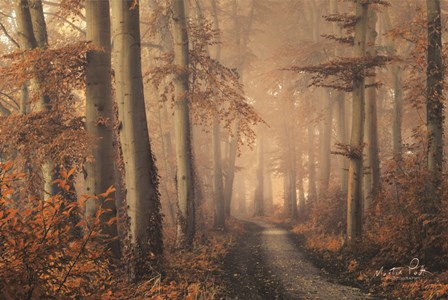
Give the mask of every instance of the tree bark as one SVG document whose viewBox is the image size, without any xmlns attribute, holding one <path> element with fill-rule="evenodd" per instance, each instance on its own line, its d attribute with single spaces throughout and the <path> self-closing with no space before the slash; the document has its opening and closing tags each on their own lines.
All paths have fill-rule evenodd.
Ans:
<svg viewBox="0 0 448 300">
<path fill-rule="evenodd" d="M 437 194 L 437 190 L 441 186 L 442 176 L 443 154 L 443 104 L 444 100 L 443 93 L 443 89 L 444 71 L 442 57 L 442 40 L 441 17 L 440 0 L 427 0 L 427 17 L 428 39 L 427 62 L 427 88 L 426 92 L 427 100 L 427 118 L 428 140 L 427 166 L 430 176 L 430 192 L 434 201 L 428 204 L 428 210 L 433 213 L 436 209 L 438 200 L 440 198 Z"/>
<path fill-rule="evenodd" d="M 220 126 L 219 117 L 215 114 L 213 122 L 213 137 L 212 141 L 213 145 L 213 154 L 214 176 L 214 189 L 215 211 L 214 226 L 221 229 L 225 227 L 225 206 L 223 190 L 223 181 L 221 159 L 221 141 Z"/>
<path fill-rule="evenodd" d="M 184 0 L 173 0 L 173 27 L 174 49 L 175 65 L 179 68 L 179 72 L 176 77 L 175 82 L 175 89 L 176 93 L 174 110 L 177 170 L 177 177 L 176 175 L 178 198 L 178 227 L 176 244 L 178 248 L 187 248 L 191 247 L 195 232 L 194 190 L 190 133 L 189 99 L 188 100 L 189 82 L 189 72 L 188 68 L 189 62 L 188 54 L 189 48 L 185 10 L 184 4 Z"/>
<path fill-rule="evenodd" d="M 37 47 L 44 49 L 48 47 L 48 40 L 47 29 L 41 0 L 28 0 L 30 13 L 34 35 Z M 55 168 L 54 163 L 50 160 L 42 164 L 42 169 L 44 192 L 44 196 L 46 195 L 55 196 L 60 190 L 56 184 L 52 182 L 59 177 L 59 168 Z M 51 111 L 51 100 L 48 95 L 40 95 L 39 99 L 35 108 L 35 110 L 39 112 Z M 39 75 L 38 82 L 40 86 L 44 79 L 40 73 Z"/>
<path fill-rule="evenodd" d="M 114 175 L 113 137 L 111 120 L 113 119 L 111 84 L 111 47 L 109 1 L 87 0 L 85 4 L 87 24 L 86 38 L 94 44 L 103 50 L 92 50 L 87 53 L 86 82 L 86 130 L 93 140 L 91 147 L 92 158 L 87 160 L 85 164 L 86 178 L 86 194 L 98 196 L 103 193 L 110 187 L 115 184 Z M 113 238 L 117 237 L 117 222 L 107 225 L 108 221 L 116 216 L 115 193 L 108 195 L 113 199 L 107 202 L 102 199 L 97 200 L 90 198 L 86 203 L 86 214 L 90 217 L 94 217 L 100 205 L 105 211 L 101 214 L 102 232 Z M 109 246 L 116 257 L 120 254 L 119 244 L 118 240 L 109 241 Z"/>
<path fill-rule="evenodd" d="M 26 50 L 33 49 L 37 47 L 37 43 L 34 35 L 30 12 L 28 2 L 27 0 L 15 0 L 15 9 L 17 28 L 19 37 L 18 41 L 21 49 Z"/>
<path fill-rule="evenodd" d="M 35 39 L 36 39 L 37 47 L 42 48 L 46 48 L 48 45 L 48 40 L 47 29 L 44 15 L 43 11 L 42 0 L 28 0 L 31 18 L 33 26 L 33 30 Z"/>
<path fill-rule="evenodd" d="M 329 185 L 331 168 L 331 148 L 332 114 L 332 109 L 333 111 L 331 95 L 329 90 L 325 90 L 326 97 L 323 98 L 322 107 L 324 111 L 324 119 L 320 121 L 319 132 L 319 192 L 318 192 L 320 196 L 324 195 L 328 189 Z"/>
<path fill-rule="evenodd" d="M 365 83 L 365 78 L 363 73 L 357 75 L 353 82 L 352 124 L 351 138 L 350 143 L 351 152 L 350 154 L 348 182 L 347 209 L 347 242 L 350 244 L 354 243 L 361 235 L 362 231 L 362 189 L 363 167 L 363 139 L 364 131 L 365 109 L 364 107 L 365 103 L 364 95 Z M 354 51 L 355 57 L 364 57 L 366 48 L 366 36 L 367 24 L 368 4 L 361 0 L 356 0 L 356 16 L 358 20 L 355 26 Z"/>
<path fill-rule="evenodd" d="M 334 100 L 336 102 L 337 108 L 336 117 L 338 129 L 338 138 L 340 143 L 344 145 L 348 144 L 347 131 L 346 108 L 346 101 L 343 92 L 339 91 L 332 91 L 335 93 Z M 346 157 L 342 155 L 339 155 L 340 181 L 341 190 L 344 195 L 348 194 L 347 193 L 348 185 L 348 161 Z M 330 14 L 338 14 L 337 0 L 330 0 Z M 342 36 L 342 28 L 334 22 L 332 24 L 333 34 Z M 339 52 L 337 48 L 335 48 L 335 56 L 339 56 Z"/>
<path fill-rule="evenodd" d="M 366 113 L 365 126 L 366 154 L 366 159 L 368 172 L 364 176 L 364 209 L 368 209 L 370 207 L 372 200 L 380 190 L 380 167 L 378 141 L 377 108 L 376 87 L 369 87 L 366 92 L 366 101 L 365 105 Z M 375 42 L 377 35 L 376 28 L 377 16 L 375 11 L 371 9 L 368 13 L 368 20 L 366 42 L 366 56 L 376 56 L 377 52 L 375 48 Z M 370 77 L 366 79 L 366 84 L 373 84 L 375 81 L 375 77 Z"/>
<path fill-rule="evenodd" d="M 263 216 L 264 214 L 264 176 L 264 138 L 263 134 L 259 134 L 259 138 L 257 142 L 257 185 L 255 190 L 254 205 L 254 216 Z"/>
<path fill-rule="evenodd" d="M 315 161 L 314 150 L 315 152 L 314 143 L 314 128 L 312 124 L 308 124 L 307 131 L 308 156 L 308 195 L 307 202 L 311 203 L 317 199 L 316 180 L 316 172 Z"/>
<path fill-rule="evenodd" d="M 139 6 L 132 8 L 133 0 L 117 0 L 112 2 L 113 38 L 114 52 L 116 59 L 115 75 L 116 87 L 116 96 L 118 107 L 118 114 L 120 125 L 120 141 L 122 146 L 125 175 L 127 214 L 130 220 L 129 237 L 132 251 L 135 256 L 136 262 L 145 260 L 149 253 L 161 254 L 163 249 L 160 207 L 157 172 L 150 143 L 148 131 L 141 66 L 140 27 Z M 143 274 L 145 270 L 141 264 L 137 264 L 133 267 L 136 278 Z"/>
</svg>

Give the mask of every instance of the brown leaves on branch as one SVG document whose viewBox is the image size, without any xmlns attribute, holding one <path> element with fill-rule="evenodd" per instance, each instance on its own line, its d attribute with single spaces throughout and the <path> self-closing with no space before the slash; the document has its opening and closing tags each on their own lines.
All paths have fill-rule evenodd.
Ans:
<svg viewBox="0 0 448 300">
<path fill-rule="evenodd" d="M 85 77 L 86 55 L 89 50 L 97 50 L 91 43 L 81 42 L 54 49 L 43 49 L 37 48 L 32 50 L 20 51 L 16 51 L 1 58 L 5 61 L 4 66 L 0 68 L 0 80 L 12 88 L 19 88 L 31 80 L 38 77 L 42 79 L 37 90 L 31 96 L 31 102 L 36 101 L 41 95 L 46 95 L 53 99 L 61 100 L 61 92 L 65 98 L 75 89 L 82 89 L 85 84 Z M 61 101 L 53 101 L 57 104 Z"/>
<path fill-rule="evenodd" d="M 363 148 L 365 147 L 365 144 L 357 145 L 359 146 L 354 146 L 349 144 L 335 143 L 335 145 L 338 150 L 336 151 L 331 151 L 331 154 L 342 155 L 352 160 L 358 159 L 362 159 Z"/>
<path fill-rule="evenodd" d="M 378 55 L 371 57 L 367 56 L 362 58 L 338 58 L 326 63 L 318 64 L 320 65 L 302 67 L 296 66 L 289 69 L 289 70 L 300 73 L 311 73 L 312 75 L 310 86 L 326 87 L 349 92 L 353 91 L 353 82 L 363 77 L 371 77 L 375 75 L 374 69 L 377 67 L 381 67 L 385 66 L 386 62 L 391 61 L 390 57 Z M 374 86 L 378 86 L 379 82 L 372 85 L 366 85 L 366 87 Z"/>
<path fill-rule="evenodd" d="M 206 127 L 210 127 L 213 121 L 213 116 L 217 113 L 224 128 L 233 134 L 232 124 L 239 123 L 240 144 L 253 144 L 255 140 L 254 126 L 262 121 L 253 108 L 246 100 L 243 87 L 240 82 L 238 73 L 234 70 L 226 67 L 218 61 L 210 57 L 208 47 L 218 44 L 218 32 L 212 29 L 212 23 L 204 21 L 200 26 L 190 23 L 188 28 L 190 41 L 192 46 L 189 55 L 189 75 L 190 80 L 188 98 L 193 122 Z M 174 91 L 173 78 L 184 70 L 179 70 L 173 63 L 173 56 L 169 54 L 162 57 L 164 65 L 152 68 L 149 74 L 149 80 L 160 90 L 160 96 L 163 101 L 169 100 L 174 101 Z"/>
<path fill-rule="evenodd" d="M 338 23 L 339 26 L 345 29 L 349 29 L 354 27 L 359 19 L 354 15 L 352 14 L 345 13 L 343 14 L 332 14 L 324 16 L 322 17 L 328 22 L 333 22 Z"/>
<path fill-rule="evenodd" d="M 12 164 L 0 164 L 0 229 L 1 233 L 0 238 L 1 251 L 4 255 L 0 255 L 0 297 L 7 299 L 54 299 L 82 297 L 87 297 L 107 289 L 112 285 L 106 248 L 96 242 L 95 238 L 102 236 L 99 229 L 101 210 L 92 220 L 72 218 L 82 210 L 82 201 L 76 202 L 59 195 L 43 200 L 13 199 L 14 190 L 13 185 L 16 181 L 20 181 L 23 176 L 12 172 Z M 67 171 L 57 182 L 60 188 L 65 191 L 70 188 L 69 178 L 73 171 Z M 83 236 L 78 233 L 84 229 Z"/>
</svg>

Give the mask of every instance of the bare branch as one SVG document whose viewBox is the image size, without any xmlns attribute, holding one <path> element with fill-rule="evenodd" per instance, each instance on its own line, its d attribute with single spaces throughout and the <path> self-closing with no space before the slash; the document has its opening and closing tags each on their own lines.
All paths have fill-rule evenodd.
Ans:
<svg viewBox="0 0 448 300">
<path fill-rule="evenodd" d="M 18 48 L 20 48 L 19 44 L 18 43 L 7 31 L 4 25 L 0 21 L 0 27 L 3 32 L 8 39 Z"/>
<path fill-rule="evenodd" d="M 84 30 L 72 22 L 65 18 L 61 16 L 56 13 L 50 12 L 44 12 L 44 14 L 53 16 L 57 18 L 62 20 L 71 26 L 79 32 L 84 36 L 86 35 L 86 34 L 85 30 Z"/>
</svg>

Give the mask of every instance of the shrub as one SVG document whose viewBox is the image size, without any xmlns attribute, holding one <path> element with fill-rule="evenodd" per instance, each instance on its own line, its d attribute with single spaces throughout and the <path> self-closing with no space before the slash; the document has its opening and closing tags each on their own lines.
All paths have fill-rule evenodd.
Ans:
<svg viewBox="0 0 448 300">
<path fill-rule="evenodd" d="M 82 207 L 84 198 L 74 202 L 64 197 L 70 190 L 69 179 L 73 172 L 61 172 L 63 179 L 55 181 L 64 192 L 46 200 L 34 199 L 15 199 L 11 196 L 14 194 L 13 182 L 20 181 L 23 176 L 12 171 L 12 163 L 0 164 L 0 298 L 13 299 L 44 299 L 76 298 L 93 295 L 106 290 L 111 286 L 111 275 L 109 271 L 109 262 L 106 249 L 95 240 L 101 236 L 99 229 L 99 216 L 104 212 L 100 209 L 95 217 L 91 220 L 77 218 Z M 107 193 L 100 196 L 107 198 Z"/>
</svg>

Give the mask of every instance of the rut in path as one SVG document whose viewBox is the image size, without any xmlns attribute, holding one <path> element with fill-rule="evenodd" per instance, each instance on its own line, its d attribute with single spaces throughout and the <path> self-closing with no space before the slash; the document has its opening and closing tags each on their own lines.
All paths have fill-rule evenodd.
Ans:
<svg viewBox="0 0 448 300">
<path fill-rule="evenodd" d="M 308 261 L 300 251 L 292 234 L 285 229 L 267 222 L 250 220 L 252 221 L 244 221 L 247 233 L 240 243 L 226 258 L 226 271 L 227 299 L 242 299 L 246 300 L 259 299 L 267 300 L 272 299 L 320 299 L 324 300 L 361 299 L 377 299 L 369 295 L 363 294 L 359 289 L 330 282 L 323 276 L 322 272 Z"/>
</svg>

